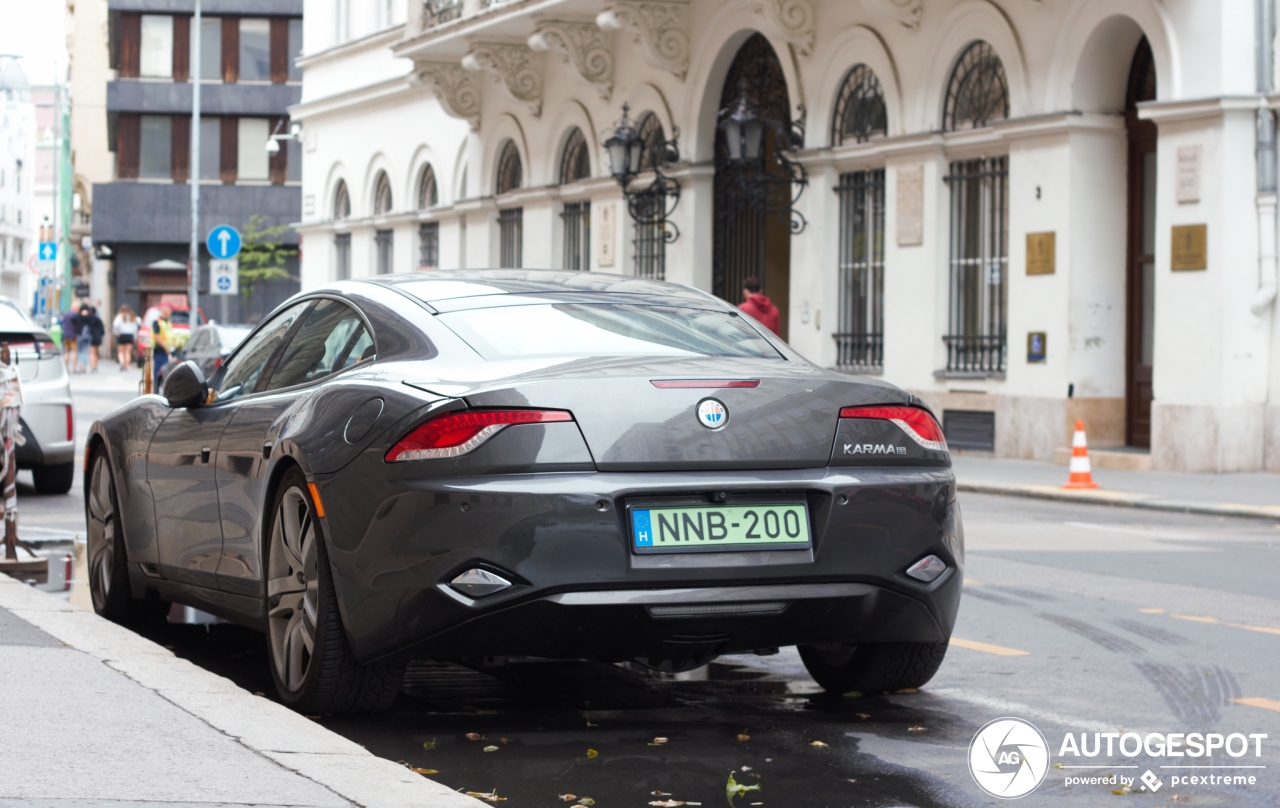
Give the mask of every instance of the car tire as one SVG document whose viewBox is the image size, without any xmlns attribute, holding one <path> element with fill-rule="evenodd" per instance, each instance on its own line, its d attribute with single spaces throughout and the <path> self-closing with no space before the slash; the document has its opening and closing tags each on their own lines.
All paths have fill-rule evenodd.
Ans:
<svg viewBox="0 0 1280 808">
<path fill-rule="evenodd" d="M 324 540 L 315 517 L 315 508 L 304 475 L 296 468 L 287 472 L 278 487 L 267 530 L 265 611 L 268 621 L 268 657 L 273 681 L 283 704 L 306 714 L 385 711 L 398 695 L 404 672 L 404 663 L 389 662 L 361 663 L 354 657 L 343 625 Z"/>
<path fill-rule="evenodd" d="M 944 659 L 948 646 L 948 640 L 937 643 L 864 643 L 852 646 L 842 645 L 800 646 L 798 650 L 807 669 L 815 681 L 828 691 L 842 693 L 853 691 L 864 693 L 882 693 L 923 686 L 934 676 Z"/>
<path fill-rule="evenodd" d="M 120 624 L 152 619 L 161 619 L 169 611 L 169 604 L 160 600 L 137 600 L 132 595 L 128 572 L 128 555 L 123 533 L 119 526 L 119 508 L 114 477 L 107 452 L 100 446 L 93 450 L 90 467 L 90 479 L 85 498 L 87 537 L 86 553 L 91 601 L 97 614 Z"/>
<path fill-rule="evenodd" d="M 32 466 L 32 472 L 35 490 L 40 494 L 65 494 L 69 492 L 73 484 L 75 472 L 75 462 L 71 461 L 63 464 L 43 465 Z"/>
</svg>

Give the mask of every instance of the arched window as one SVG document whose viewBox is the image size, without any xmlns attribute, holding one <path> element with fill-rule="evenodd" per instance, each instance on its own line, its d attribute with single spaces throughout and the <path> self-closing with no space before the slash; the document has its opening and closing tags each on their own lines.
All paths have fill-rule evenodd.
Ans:
<svg viewBox="0 0 1280 808">
<path fill-rule="evenodd" d="M 579 128 L 574 127 L 567 138 L 560 162 L 559 180 L 560 184 L 566 184 L 585 179 L 590 177 L 590 164 L 588 148 L 584 135 Z"/>
<path fill-rule="evenodd" d="M 848 142 L 864 142 L 874 135 L 887 135 L 887 115 L 882 86 L 874 72 L 864 64 L 857 64 L 849 71 L 842 85 L 837 101 L 833 118 L 831 142 L 834 147 Z"/>
<path fill-rule="evenodd" d="M 437 205 L 439 200 L 437 182 L 431 164 L 425 164 L 420 172 L 417 185 L 417 201 L 418 209 L 423 210 Z"/>
<path fill-rule="evenodd" d="M 520 188 L 522 183 L 522 163 L 518 149 L 512 140 L 507 140 L 502 146 L 498 162 L 495 185 L 495 193 L 500 195 Z"/>
<path fill-rule="evenodd" d="M 644 144 L 644 149 L 641 164 L 641 170 L 652 169 L 659 155 L 666 140 L 664 129 L 657 115 L 648 111 L 640 121 L 638 127 L 638 133 Z"/>
<path fill-rule="evenodd" d="M 375 181 L 373 215 L 385 215 L 391 212 L 393 205 L 392 191 L 389 179 L 385 172 L 379 172 Z"/>
<path fill-rule="evenodd" d="M 340 180 L 335 191 L 332 213 L 333 220 L 338 221 L 344 220 L 350 217 L 351 211 L 351 206 L 349 193 L 345 181 Z"/>
<path fill-rule="evenodd" d="M 1009 113 L 1008 86 L 1004 69 L 1000 59 L 989 43 L 979 39 L 968 46 L 957 61 L 948 85 L 943 116 L 943 131 L 985 127 L 990 122 L 1007 118 Z"/>
</svg>

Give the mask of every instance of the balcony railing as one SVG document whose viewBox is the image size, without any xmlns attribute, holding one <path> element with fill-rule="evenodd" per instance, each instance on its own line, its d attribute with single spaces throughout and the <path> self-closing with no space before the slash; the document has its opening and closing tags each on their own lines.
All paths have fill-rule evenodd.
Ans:
<svg viewBox="0 0 1280 808">
<path fill-rule="evenodd" d="M 424 0 L 423 28 L 427 29 L 460 19 L 463 14 L 464 0 Z"/>
<path fill-rule="evenodd" d="M 833 337 L 837 346 L 837 367 L 841 369 L 854 370 L 879 370 L 883 365 L 883 356 L 884 338 L 882 333 L 834 333 Z"/>
<path fill-rule="evenodd" d="M 1005 335 L 984 336 L 949 335 L 942 337 L 948 348 L 947 372 L 986 374 L 996 374 L 1005 372 L 1007 341 Z"/>
</svg>

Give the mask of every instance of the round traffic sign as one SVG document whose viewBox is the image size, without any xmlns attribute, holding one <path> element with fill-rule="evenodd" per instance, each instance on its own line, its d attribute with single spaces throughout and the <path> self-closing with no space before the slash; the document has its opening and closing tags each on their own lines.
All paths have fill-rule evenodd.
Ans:
<svg viewBox="0 0 1280 808">
<path fill-rule="evenodd" d="M 228 225 L 219 225 L 210 231 L 206 243 L 210 255 L 217 259 L 229 259 L 234 257 L 241 251 L 241 237 L 236 229 Z"/>
<path fill-rule="evenodd" d="M 231 278 L 227 276 L 222 276 L 217 279 L 217 286 L 220 291 L 229 291 L 231 287 Z"/>
</svg>

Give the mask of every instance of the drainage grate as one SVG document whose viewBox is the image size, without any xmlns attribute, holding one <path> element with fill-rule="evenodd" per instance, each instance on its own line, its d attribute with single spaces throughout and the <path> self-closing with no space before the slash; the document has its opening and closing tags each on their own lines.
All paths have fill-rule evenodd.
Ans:
<svg viewBox="0 0 1280 808">
<path fill-rule="evenodd" d="M 944 410 L 943 415 L 943 429 L 949 448 L 995 451 L 995 413 L 990 411 Z"/>
</svg>

